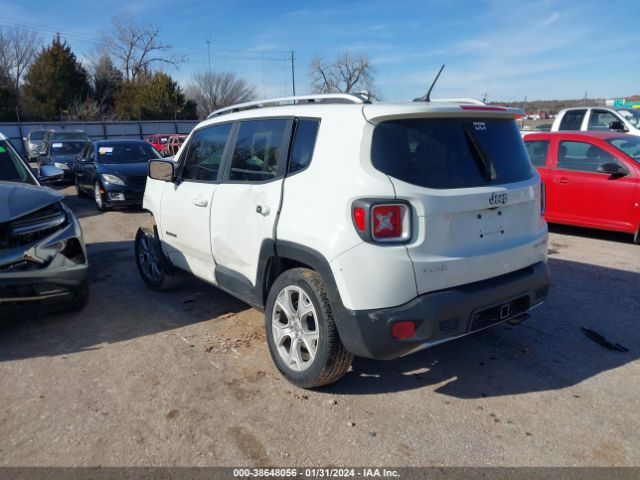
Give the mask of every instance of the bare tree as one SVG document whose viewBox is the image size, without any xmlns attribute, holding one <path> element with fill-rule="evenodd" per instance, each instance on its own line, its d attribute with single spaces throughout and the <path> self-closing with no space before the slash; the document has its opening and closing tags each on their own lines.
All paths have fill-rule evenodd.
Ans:
<svg viewBox="0 0 640 480">
<path fill-rule="evenodd" d="M 173 54 L 171 45 L 163 43 L 160 39 L 160 29 L 156 26 L 146 23 L 137 23 L 132 16 L 125 14 L 112 19 L 112 29 L 104 34 L 104 41 L 106 52 L 114 58 L 122 70 L 127 81 L 134 80 L 141 71 L 150 70 L 157 64 L 176 66 L 184 61 L 183 57 Z"/>
<path fill-rule="evenodd" d="M 217 73 L 208 71 L 194 74 L 186 90 L 186 97 L 196 102 L 199 117 L 203 118 L 213 111 L 238 103 L 246 102 L 255 98 L 255 89 L 244 80 L 239 78 L 235 74 L 228 72 Z"/>
<path fill-rule="evenodd" d="M 4 72 L 6 76 L 12 80 L 13 86 L 17 92 L 19 88 L 22 77 L 25 72 L 37 56 L 38 50 L 42 43 L 41 39 L 36 32 L 15 27 L 11 29 L 0 29 L 0 67 Z"/>
<path fill-rule="evenodd" d="M 366 54 L 361 53 L 353 54 L 346 52 L 331 63 L 327 62 L 323 57 L 318 56 L 312 59 L 309 69 L 309 76 L 313 93 L 348 93 L 360 91 L 367 91 L 372 94 L 374 89 L 374 76 L 375 70 Z"/>
</svg>

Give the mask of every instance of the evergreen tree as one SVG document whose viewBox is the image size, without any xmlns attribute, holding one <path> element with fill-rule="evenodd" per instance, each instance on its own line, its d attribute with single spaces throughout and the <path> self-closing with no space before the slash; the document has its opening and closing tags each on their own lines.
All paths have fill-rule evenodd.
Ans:
<svg viewBox="0 0 640 480">
<path fill-rule="evenodd" d="M 116 116 L 123 120 L 160 120 L 183 119 L 193 119 L 197 118 L 195 101 L 185 101 L 185 96 L 181 89 L 171 76 L 163 72 L 145 73 L 140 72 L 134 81 L 125 82 L 116 95 Z"/>
<path fill-rule="evenodd" d="M 17 93 L 15 89 L 11 78 L 4 71 L 0 70 L 0 121 L 16 121 Z"/>
<path fill-rule="evenodd" d="M 123 81 L 123 75 L 115 66 L 113 62 L 109 56 L 104 55 L 99 58 L 94 67 L 93 82 L 94 100 L 98 105 L 103 116 L 110 116 L 114 110 L 116 93 L 121 86 Z"/>
<path fill-rule="evenodd" d="M 85 101 L 90 91 L 87 72 L 78 61 L 68 45 L 57 36 L 49 47 L 43 49 L 29 69 L 25 77 L 25 83 L 23 89 L 24 100 L 31 117 L 35 120 L 57 120 L 64 116 L 73 105 Z"/>
</svg>

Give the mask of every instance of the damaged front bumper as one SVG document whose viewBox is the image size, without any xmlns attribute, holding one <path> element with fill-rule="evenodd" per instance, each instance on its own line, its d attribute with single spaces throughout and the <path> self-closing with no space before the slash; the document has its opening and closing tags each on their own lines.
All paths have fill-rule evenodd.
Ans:
<svg viewBox="0 0 640 480">
<path fill-rule="evenodd" d="M 38 217 L 38 212 L 23 219 L 13 220 L 0 225 L 0 242 L 3 242 L 0 249 L 0 314 L 5 311 L 28 305 L 36 306 L 66 303 L 74 301 L 86 292 L 87 284 L 87 255 L 79 222 L 68 208 L 61 203 L 57 203 L 62 215 L 46 212 Z"/>
</svg>

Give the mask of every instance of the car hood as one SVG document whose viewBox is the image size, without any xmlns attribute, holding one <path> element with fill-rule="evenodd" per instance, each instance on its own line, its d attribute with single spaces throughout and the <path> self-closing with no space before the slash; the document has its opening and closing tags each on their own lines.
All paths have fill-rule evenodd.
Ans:
<svg viewBox="0 0 640 480">
<path fill-rule="evenodd" d="M 123 177 L 132 178 L 144 176 L 147 176 L 148 166 L 148 162 L 144 160 L 144 162 L 116 164 L 109 164 L 101 163 L 99 169 L 100 173 L 112 173 L 117 174 Z"/>
<path fill-rule="evenodd" d="M 0 181 L 0 223 L 4 223 L 13 219 L 26 215 L 63 199 L 63 195 L 55 191 L 45 187 L 28 185 L 20 183 Z"/>
</svg>

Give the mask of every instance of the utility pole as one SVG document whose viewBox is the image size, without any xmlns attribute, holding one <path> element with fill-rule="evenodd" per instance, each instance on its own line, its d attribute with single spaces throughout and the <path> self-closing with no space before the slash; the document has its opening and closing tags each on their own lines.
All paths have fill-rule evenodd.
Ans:
<svg viewBox="0 0 640 480">
<path fill-rule="evenodd" d="M 208 37 L 206 40 L 207 45 L 208 63 L 208 68 L 210 74 L 211 72 L 211 58 L 210 45 L 211 41 Z"/>
<path fill-rule="evenodd" d="M 294 51 L 291 51 L 291 62 L 292 82 L 292 88 L 293 96 L 295 96 L 296 95 L 295 78 L 294 55 Z"/>
</svg>

